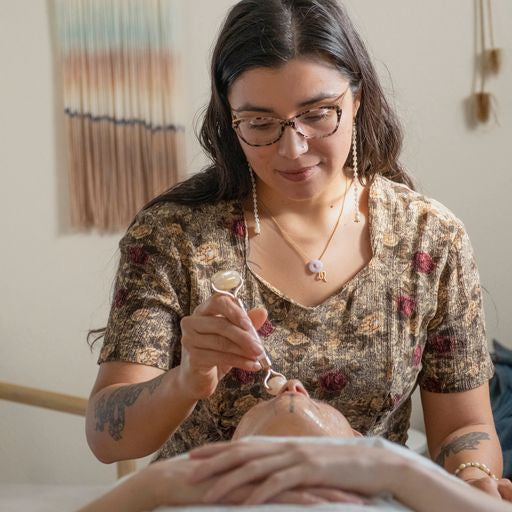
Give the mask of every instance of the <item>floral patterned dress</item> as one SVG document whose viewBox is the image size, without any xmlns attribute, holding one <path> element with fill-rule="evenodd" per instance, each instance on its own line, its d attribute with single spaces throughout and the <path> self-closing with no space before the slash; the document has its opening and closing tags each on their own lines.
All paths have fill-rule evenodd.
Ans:
<svg viewBox="0 0 512 512">
<path fill-rule="evenodd" d="M 140 213 L 120 242 L 121 256 L 111 311 L 99 362 L 124 361 L 150 365 L 166 370 L 180 364 L 180 320 L 210 296 L 210 278 L 218 270 L 237 269 L 246 279 L 241 297 L 247 307 L 265 306 L 270 316 L 259 332 L 276 369 L 289 377 L 301 379 L 313 398 L 324 400 L 341 411 L 355 429 L 366 435 L 378 435 L 402 444 L 406 442 L 411 408 L 411 394 L 417 384 L 431 392 L 459 392 L 480 386 L 492 376 L 493 368 L 487 348 L 479 278 L 470 243 L 462 222 L 440 204 L 406 187 L 378 176 L 369 189 L 370 236 L 373 256 L 368 265 L 331 297 L 316 307 L 301 306 L 255 275 L 247 265 L 247 230 L 241 203 L 235 200 L 196 206 L 159 203 Z M 267 396 L 261 385 L 261 375 L 234 369 L 221 381 L 212 397 L 198 403 L 194 411 L 160 449 L 158 458 L 170 457 L 207 442 L 229 439 L 241 416 L 254 404 Z"/>
</svg>

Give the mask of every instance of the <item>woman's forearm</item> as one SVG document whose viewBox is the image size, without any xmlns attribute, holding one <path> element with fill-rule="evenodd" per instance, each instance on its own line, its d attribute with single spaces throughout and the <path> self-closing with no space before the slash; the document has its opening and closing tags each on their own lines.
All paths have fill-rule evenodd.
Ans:
<svg viewBox="0 0 512 512">
<path fill-rule="evenodd" d="M 447 436 L 437 449 L 434 449 L 432 454 L 435 461 L 452 474 L 461 464 L 469 462 L 476 462 L 484 464 L 499 478 L 502 474 L 502 470 L 503 466 L 501 449 L 494 426 L 486 424 L 481 424 L 477 425 L 471 425 L 458 429 Z M 464 479 L 473 478 L 480 478 L 486 475 L 482 470 L 474 468 L 467 468 L 460 472 L 460 477 Z"/>
<path fill-rule="evenodd" d="M 157 450 L 190 414 L 197 402 L 186 398 L 186 393 L 181 392 L 179 384 L 179 366 L 161 375 L 148 381 L 129 385 L 117 384 L 103 388 L 90 399 L 86 417 L 86 427 L 87 439 L 92 451 L 102 462 L 109 463 L 125 459 L 143 457 Z"/>
</svg>

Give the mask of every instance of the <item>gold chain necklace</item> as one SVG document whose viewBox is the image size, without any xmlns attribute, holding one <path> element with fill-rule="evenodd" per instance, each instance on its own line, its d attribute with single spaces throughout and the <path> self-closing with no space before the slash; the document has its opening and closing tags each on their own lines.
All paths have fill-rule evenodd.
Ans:
<svg viewBox="0 0 512 512">
<path fill-rule="evenodd" d="M 316 259 L 311 260 L 297 245 L 280 225 L 271 213 L 268 207 L 260 200 L 261 203 L 278 229 L 282 236 L 289 244 L 304 260 L 307 270 L 316 275 L 316 280 L 319 281 L 327 282 L 327 273 L 324 269 L 324 265 L 321 260 L 328 248 L 337 229 L 344 210 L 345 201 L 348 190 L 348 180 L 346 180 L 345 187 L 345 192 L 343 197 L 341 209 L 334 227 L 320 256 Z"/>
</svg>

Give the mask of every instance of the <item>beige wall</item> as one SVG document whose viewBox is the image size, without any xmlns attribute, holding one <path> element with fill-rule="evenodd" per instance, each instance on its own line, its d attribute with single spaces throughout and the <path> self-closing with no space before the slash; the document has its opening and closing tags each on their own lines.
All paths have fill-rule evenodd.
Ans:
<svg viewBox="0 0 512 512">
<path fill-rule="evenodd" d="M 66 225 L 66 188 L 58 82 L 55 78 L 53 48 L 50 40 L 48 5 L 44 0 L 0 0 L 0 331 L 0 380 L 87 396 L 96 374 L 95 358 L 85 345 L 85 334 L 88 328 L 105 324 L 112 282 L 118 256 L 117 243 L 121 235 L 72 234 Z M 406 130 L 404 161 L 424 191 L 446 204 L 464 221 L 473 241 L 484 287 L 489 338 L 496 337 L 512 348 L 512 317 L 508 300 L 512 285 L 511 259 L 512 243 L 508 222 L 512 213 L 510 194 L 512 182 L 512 99 L 508 91 L 512 90 L 512 34 L 508 26 L 512 17 L 512 1 L 495 0 L 496 36 L 506 55 L 502 75 L 488 83 L 498 102 L 498 121 L 472 131 L 465 125 L 464 100 L 471 91 L 473 76 L 473 2 L 466 0 L 386 0 L 347 0 L 348 6 L 371 49 L 390 94 L 394 96 Z M 80 418 L 0 402 L 0 480 L 43 482 L 107 482 L 114 479 L 115 469 L 96 462 L 84 444 L 83 424 Z M 183 33 L 186 45 L 186 68 L 187 162 L 191 173 L 205 162 L 192 133 L 193 118 L 208 97 L 208 58 L 210 45 L 227 8 L 235 2 L 226 0 L 181 0 L 184 13 Z M 415 412 L 415 424 L 421 425 L 421 417 Z"/>
</svg>

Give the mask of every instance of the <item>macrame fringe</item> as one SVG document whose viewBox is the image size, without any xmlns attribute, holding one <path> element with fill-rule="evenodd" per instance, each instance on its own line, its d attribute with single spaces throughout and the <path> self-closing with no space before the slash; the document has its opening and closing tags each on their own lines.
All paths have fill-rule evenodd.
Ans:
<svg viewBox="0 0 512 512">
<path fill-rule="evenodd" d="M 78 229 L 96 228 L 102 231 L 125 229 L 143 205 L 178 182 L 183 176 L 184 129 L 176 120 L 175 106 L 179 105 L 179 57 L 174 38 L 176 20 L 174 0 L 57 0 L 57 23 L 59 34 L 68 148 L 71 218 L 72 226 Z"/>
<path fill-rule="evenodd" d="M 109 122 L 96 122 L 86 118 L 67 116 L 67 125 L 69 152 L 69 164 L 71 219 L 72 226 L 78 229 L 91 228 L 108 231 L 126 228 L 143 205 L 181 179 L 183 164 L 180 160 L 181 150 L 184 146 L 184 136 L 182 131 L 166 130 L 153 131 L 139 125 L 126 125 Z"/>
</svg>

